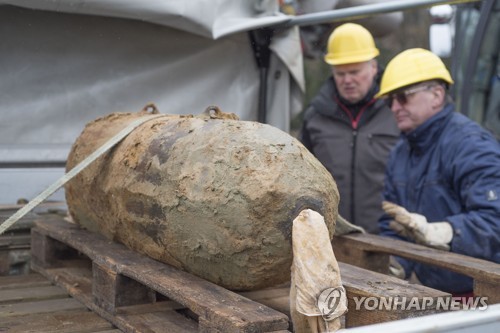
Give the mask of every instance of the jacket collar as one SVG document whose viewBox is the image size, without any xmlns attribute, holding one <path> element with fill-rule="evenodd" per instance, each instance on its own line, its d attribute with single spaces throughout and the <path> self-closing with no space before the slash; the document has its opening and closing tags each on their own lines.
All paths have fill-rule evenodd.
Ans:
<svg viewBox="0 0 500 333">
<path fill-rule="evenodd" d="M 350 104 L 346 101 L 342 99 L 338 93 L 333 76 L 329 77 L 320 89 L 318 94 L 311 103 L 319 113 L 325 116 L 342 120 L 347 123 L 351 123 L 349 118 L 342 109 L 340 105 L 335 102 L 336 98 L 341 103 L 342 103 L 349 109 L 360 109 L 367 106 L 367 104 L 371 103 L 379 89 L 380 70 L 375 81 L 368 93 L 363 100 L 358 102 L 355 104 Z M 385 107 L 385 103 L 381 100 L 376 100 L 373 106 L 363 118 L 367 119 L 371 118 L 378 109 Z"/>
<path fill-rule="evenodd" d="M 411 149 L 417 152 L 421 152 L 424 151 L 432 145 L 436 141 L 437 137 L 441 134 L 445 127 L 447 123 L 449 118 L 454 110 L 454 104 L 446 104 L 443 109 L 433 116 L 426 121 L 421 125 L 411 132 L 406 134 L 403 133 L 402 135 L 407 141 Z"/>
</svg>

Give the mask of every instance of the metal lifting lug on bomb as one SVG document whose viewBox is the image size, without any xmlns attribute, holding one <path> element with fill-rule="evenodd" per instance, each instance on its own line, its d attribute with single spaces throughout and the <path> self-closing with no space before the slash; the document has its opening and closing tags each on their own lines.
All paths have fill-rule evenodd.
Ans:
<svg viewBox="0 0 500 333">
<path fill-rule="evenodd" d="M 67 170 L 71 169 L 127 125 L 141 117 L 152 118 L 138 127 L 109 152 L 100 157 L 67 184 L 65 190 L 68 207 L 74 221 L 84 227 L 123 244 L 136 251 L 232 290 L 250 290 L 263 288 L 289 281 L 292 258 L 291 232 L 293 219 L 305 208 L 311 208 L 324 216 L 331 238 L 335 228 L 339 197 L 336 185 L 331 175 L 301 143 L 288 134 L 272 126 L 255 122 L 238 120 L 234 114 L 223 113 L 216 107 L 210 107 L 199 116 L 173 115 L 158 116 L 156 108 L 135 113 L 113 113 L 88 123 L 73 145 L 67 161 Z"/>
</svg>

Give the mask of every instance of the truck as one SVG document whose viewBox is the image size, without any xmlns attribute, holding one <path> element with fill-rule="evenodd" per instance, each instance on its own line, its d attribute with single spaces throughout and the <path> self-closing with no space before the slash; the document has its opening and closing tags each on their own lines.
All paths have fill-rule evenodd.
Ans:
<svg viewBox="0 0 500 333">
<path fill-rule="evenodd" d="M 0 147 L 0 204 L 11 205 L 27 202 L 65 172 L 66 157 L 72 143 L 87 121 L 113 111 L 137 111 L 151 101 L 158 103 L 161 113 L 191 113 L 213 103 L 219 104 L 225 111 L 237 113 L 242 119 L 267 122 L 288 132 L 291 119 L 303 108 L 304 81 L 298 29 L 321 22 L 345 20 L 404 10 L 411 8 L 464 1 L 414 1 L 372 4 L 293 17 L 279 13 L 275 5 L 265 1 L 250 5 L 245 1 L 228 1 L 226 9 L 218 8 L 219 12 L 200 1 L 188 8 L 172 6 L 161 12 L 152 0 L 136 6 L 129 1 L 122 1 L 123 7 L 106 4 L 91 6 L 80 1 L 69 1 L 64 4 L 51 1 L 1 1 L 0 6 L 2 46 L 12 52 L 2 54 L 3 78 Z M 435 24 L 449 25 L 452 38 L 451 71 L 456 83 L 451 90 L 459 110 L 476 121 L 500 138 L 499 57 L 499 21 L 500 5 L 498 0 L 463 2 L 452 9 L 453 17 L 444 21 L 437 17 Z M 499 307 L 492 305 L 486 315 L 472 313 L 464 318 L 470 332 L 492 323 L 492 330 L 498 330 Z M 441 332 L 451 332 L 455 327 L 460 313 L 443 317 Z M 398 332 L 411 332 L 415 323 L 392 323 Z M 50 200 L 64 202 L 64 193 L 60 190 Z M 228 14 L 227 8 L 238 14 L 238 20 Z M 182 11 L 188 9 L 197 14 L 190 16 Z M 190 78 L 184 75 L 188 72 L 195 72 Z"/>
</svg>

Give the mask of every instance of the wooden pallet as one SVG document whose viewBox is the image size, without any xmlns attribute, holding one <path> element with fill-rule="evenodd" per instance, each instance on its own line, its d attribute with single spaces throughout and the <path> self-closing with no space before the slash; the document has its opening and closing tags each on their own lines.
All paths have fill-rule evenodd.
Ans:
<svg viewBox="0 0 500 333">
<path fill-rule="evenodd" d="M 265 332 L 286 332 L 292 326 L 288 323 L 289 313 L 289 287 L 285 286 L 258 291 L 235 293 L 162 263 L 153 260 L 128 249 L 122 245 L 111 242 L 99 235 L 82 230 L 77 226 L 56 218 L 51 220 L 39 221 L 32 231 L 32 262 L 33 268 L 64 288 L 88 307 L 126 332 Z M 379 298 L 400 296 L 424 298 L 450 297 L 449 294 L 382 274 L 365 270 L 351 265 L 340 263 L 342 278 L 349 301 L 349 310 L 344 321 L 347 327 L 351 327 L 431 314 L 443 311 L 432 308 L 421 311 L 397 311 L 389 310 L 371 311 L 355 308 L 354 297 L 374 297 Z"/>
<path fill-rule="evenodd" d="M 31 261 L 33 269 L 67 290 L 69 294 L 125 332 L 208 332 L 212 333 L 233 332 L 288 332 L 289 321 L 286 315 L 207 281 L 141 255 L 128 249 L 123 245 L 111 242 L 100 235 L 86 231 L 60 219 L 36 221 L 36 227 L 32 229 L 32 256 Z"/>
<path fill-rule="evenodd" d="M 8 230 L 4 234 L 0 235 L 0 276 L 7 275 L 13 275 L 26 274 L 29 272 L 30 244 L 30 230 L 33 224 L 33 221 L 38 215 L 34 213 L 29 213 L 22 219 Z M 0 207 L 0 221 L 6 220 L 6 219 L 16 212 L 13 208 Z"/>
<path fill-rule="evenodd" d="M 0 276 L 9 275 L 15 275 L 28 274 L 30 270 L 30 244 L 31 240 L 30 231 L 35 220 L 50 215 L 64 216 L 66 213 L 64 209 L 66 203 L 60 202 L 47 202 L 39 205 L 36 210 L 28 213 L 14 224 L 4 233 L 0 237 Z M 0 205 L 0 221 L 6 220 L 20 209 L 24 205 Z"/>
<path fill-rule="evenodd" d="M 113 325 L 96 314 L 90 311 L 80 302 L 70 297 L 66 291 L 60 287 L 54 285 L 44 277 L 36 273 L 31 274 L 0 277 L 0 332 L 21 333 L 31 332 L 42 333 L 73 333 L 77 332 L 98 333 L 121 333 Z"/>
</svg>

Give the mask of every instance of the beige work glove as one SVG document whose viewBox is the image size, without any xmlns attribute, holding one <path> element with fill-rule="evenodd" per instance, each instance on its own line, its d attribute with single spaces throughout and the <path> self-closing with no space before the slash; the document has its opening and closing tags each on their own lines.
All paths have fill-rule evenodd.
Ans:
<svg viewBox="0 0 500 333">
<path fill-rule="evenodd" d="M 302 210 L 293 222 L 292 236 L 293 260 L 291 270 L 290 311 L 295 333 L 333 333 L 341 328 L 341 317 L 347 310 L 347 298 L 342 284 L 339 267 L 333 251 L 328 231 L 322 215 L 310 209 Z"/>
<path fill-rule="evenodd" d="M 415 241 L 416 243 L 443 250 L 449 251 L 450 249 L 449 243 L 450 243 L 453 237 L 453 230 L 451 224 L 448 222 L 435 222 L 429 223 L 423 215 L 408 212 L 405 208 L 387 201 L 383 201 L 382 207 L 385 212 L 395 220 L 390 222 L 389 227 L 402 236 Z"/>
</svg>

